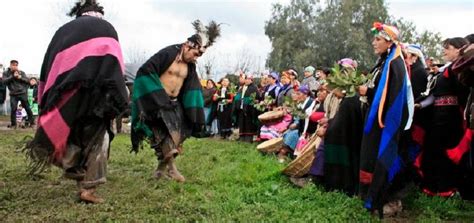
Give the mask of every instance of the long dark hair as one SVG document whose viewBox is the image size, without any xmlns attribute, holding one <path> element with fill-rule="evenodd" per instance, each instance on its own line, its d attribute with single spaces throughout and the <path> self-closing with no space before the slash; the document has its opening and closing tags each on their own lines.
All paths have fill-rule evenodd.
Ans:
<svg viewBox="0 0 474 223">
<path fill-rule="evenodd" d="M 216 86 L 216 84 L 212 79 L 208 79 L 206 83 L 206 89 L 207 87 L 208 82 L 211 82 L 213 84 L 213 88 L 217 87 Z"/>
<path fill-rule="evenodd" d="M 449 46 L 450 45 L 457 49 L 459 49 L 463 47 L 464 45 L 468 44 L 468 42 L 465 38 L 459 37 L 455 37 L 453 38 L 449 38 L 443 41 L 442 45 L 444 48 L 448 48 Z"/>
<path fill-rule="evenodd" d="M 218 83 L 221 85 L 222 88 L 222 82 L 226 79 L 227 79 L 229 83 L 227 87 L 230 87 L 230 83 L 231 83 L 229 79 L 229 78 L 224 77 L 220 79 Z"/>
<path fill-rule="evenodd" d="M 75 16 L 76 18 L 80 17 L 83 13 L 90 11 L 93 11 L 98 12 L 104 15 L 104 11 L 102 6 L 99 5 L 96 0 L 85 0 L 84 2 L 79 0 L 67 15 L 73 17 Z"/>
<path fill-rule="evenodd" d="M 465 38 L 470 44 L 474 43 L 474 33 L 472 34 L 470 34 L 465 37 Z"/>
</svg>

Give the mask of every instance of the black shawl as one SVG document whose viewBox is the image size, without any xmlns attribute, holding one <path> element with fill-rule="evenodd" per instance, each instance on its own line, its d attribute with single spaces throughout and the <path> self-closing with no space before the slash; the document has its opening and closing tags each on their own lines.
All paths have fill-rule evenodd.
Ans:
<svg viewBox="0 0 474 223">
<path fill-rule="evenodd" d="M 106 124 L 112 120 L 115 116 L 125 110 L 127 103 L 127 94 L 123 74 L 124 68 L 122 54 L 116 31 L 111 24 L 104 20 L 88 16 L 81 16 L 63 26 L 56 32 L 51 41 L 45 55 L 41 71 L 38 93 L 39 106 L 41 110 L 38 122 L 38 127 L 34 139 L 27 146 L 28 153 L 33 160 L 41 163 L 59 161 L 65 154 L 67 144 L 72 136 L 75 128 L 86 120 L 101 120 Z"/>
<path fill-rule="evenodd" d="M 173 107 L 172 101 L 165 91 L 159 78 L 171 65 L 176 59 L 181 50 L 182 45 L 176 44 L 164 48 L 154 55 L 146 62 L 139 69 L 134 83 L 134 87 L 132 107 L 132 130 L 131 137 L 133 150 L 137 151 L 141 143 L 145 138 L 149 138 L 153 136 L 151 129 L 145 122 L 149 121 L 153 122 L 158 116 L 158 112 L 162 109 L 168 109 Z M 189 131 L 185 130 L 184 132 L 188 132 L 192 130 L 200 131 L 200 127 L 205 122 L 203 109 L 204 105 L 204 101 L 202 93 L 202 87 L 196 71 L 196 65 L 193 63 L 188 63 L 188 74 L 179 93 L 178 100 L 184 109 L 184 119 L 187 124 L 185 127 L 192 127 Z"/>
</svg>

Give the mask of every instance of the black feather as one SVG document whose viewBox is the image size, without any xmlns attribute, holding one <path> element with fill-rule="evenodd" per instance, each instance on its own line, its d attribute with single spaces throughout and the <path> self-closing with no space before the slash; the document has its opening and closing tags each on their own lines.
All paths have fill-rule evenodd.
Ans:
<svg viewBox="0 0 474 223">
<path fill-rule="evenodd" d="M 209 42 L 208 46 L 211 46 L 216 40 L 220 35 L 220 24 L 218 24 L 214 21 L 211 21 L 208 26 L 206 26 Z"/>
<path fill-rule="evenodd" d="M 203 26 L 200 20 L 198 20 L 200 19 L 196 20 L 193 22 L 192 23 L 193 26 L 196 31 L 196 33 L 200 33 L 204 31 L 202 30 Z"/>
<path fill-rule="evenodd" d="M 84 4 L 83 3 L 82 5 L 80 0 L 77 2 L 76 2 L 74 6 L 67 15 L 73 17 L 75 16 L 76 18 L 81 16 L 84 12 L 93 11 L 100 12 L 98 13 L 104 14 L 104 10 L 103 7 L 98 4 L 96 0 L 86 0 Z"/>
</svg>

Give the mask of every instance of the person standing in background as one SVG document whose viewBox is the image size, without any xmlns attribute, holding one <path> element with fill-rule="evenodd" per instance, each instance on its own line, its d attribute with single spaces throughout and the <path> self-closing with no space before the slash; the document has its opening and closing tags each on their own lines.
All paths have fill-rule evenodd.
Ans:
<svg viewBox="0 0 474 223">
<path fill-rule="evenodd" d="M 15 128 L 17 123 L 16 122 L 16 111 L 18 106 L 18 102 L 21 102 L 28 115 L 29 125 L 32 126 L 35 124 L 34 118 L 28 102 L 27 93 L 28 86 L 29 80 L 24 72 L 18 69 L 19 62 L 16 60 L 10 60 L 10 66 L 7 71 L 3 72 L 3 82 L 8 88 L 10 92 L 11 122 L 10 128 Z"/>
</svg>

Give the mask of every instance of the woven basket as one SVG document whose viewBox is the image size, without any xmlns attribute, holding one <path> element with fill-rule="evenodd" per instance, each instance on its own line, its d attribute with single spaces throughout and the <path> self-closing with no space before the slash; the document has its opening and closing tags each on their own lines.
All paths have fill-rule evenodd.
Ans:
<svg viewBox="0 0 474 223">
<path fill-rule="evenodd" d="M 285 112 L 283 111 L 268 111 L 258 116 L 258 118 L 262 124 L 266 124 L 267 125 L 269 124 L 281 122 L 281 121 L 285 115 Z"/>
<path fill-rule="evenodd" d="M 271 139 L 259 144 L 257 147 L 258 150 L 264 153 L 273 153 L 278 152 L 278 151 L 283 145 L 283 138 L 281 137 L 279 138 L 277 138 Z"/>
<path fill-rule="evenodd" d="M 305 146 L 302 153 L 294 160 L 283 170 L 283 174 L 284 174 L 291 177 L 301 177 L 306 174 L 309 170 L 313 162 L 314 158 L 314 154 L 315 150 L 319 147 L 319 145 L 321 142 L 321 138 L 314 134 L 310 139 L 308 143 Z"/>
</svg>

